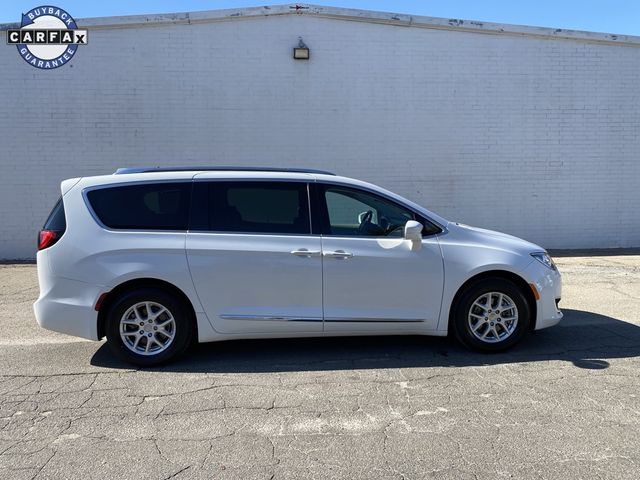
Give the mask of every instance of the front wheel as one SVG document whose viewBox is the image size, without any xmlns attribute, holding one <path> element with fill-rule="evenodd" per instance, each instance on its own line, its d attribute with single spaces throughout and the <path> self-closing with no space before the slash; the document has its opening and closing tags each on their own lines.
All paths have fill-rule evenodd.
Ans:
<svg viewBox="0 0 640 480">
<path fill-rule="evenodd" d="M 107 317 L 107 342 L 114 353 L 124 361 L 143 366 L 153 366 L 172 360 L 184 352 L 191 343 L 194 333 L 193 322 L 188 308 L 177 298 L 163 290 L 152 288 L 141 288 L 126 293 L 119 297 L 110 308 Z"/>
<path fill-rule="evenodd" d="M 507 280 L 499 278 L 488 278 L 473 284 L 463 293 L 455 307 L 453 319 L 453 327 L 457 338 L 465 345 L 474 349 L 486 351 L 501 351 L 509 348 L 522 339 L 528 329 L 530 322 L 530 309 L 526 298 L 521 290 L 514 284 Z"/>
</svg>

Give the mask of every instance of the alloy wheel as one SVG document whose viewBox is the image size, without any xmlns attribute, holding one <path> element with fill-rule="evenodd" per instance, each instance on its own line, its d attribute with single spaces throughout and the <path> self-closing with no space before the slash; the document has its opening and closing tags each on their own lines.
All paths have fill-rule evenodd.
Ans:
<svg viewBox="0 0 640 480">
<path fill-rule="evenodd" d="M 473 303 L 468 314 L 468 325 L 471 332 L 475 337 L 483 342 L 490 343 L 498 343 L 510 337 L 516 329 L 518 322 L 518 310 L 516 305 L 512 298 L 505 294 L 500 292 L 489 292 L 478 297 Z"/>
<path fill-rule="evenodd" d="M 139 355 L 156 355 L 164 351 L 170 346 L 174 339 L 176 331 L 176 322 L 170 311 L 164 306 L 156 302 L 146 301 L 139 302 L 127 309 L 120 319 L 119 328 L 121 340 L 128 349 Z"/>
</svg>

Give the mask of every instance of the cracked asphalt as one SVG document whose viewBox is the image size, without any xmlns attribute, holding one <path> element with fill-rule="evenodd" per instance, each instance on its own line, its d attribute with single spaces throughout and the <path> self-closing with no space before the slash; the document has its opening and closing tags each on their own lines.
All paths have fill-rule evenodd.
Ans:
<svg viewBox="0 0 640 480">
<path fill-rule="evenodd" d="M 529 336 L 509 353 L 488 355 L 468 352 L 445 338 L 398 337 L 245 341 L 201 345 L 181 361 L 156 370 L 136 369 L 114 360 L 104 343 L 87 342 L 37 328 L 30 306 L 37 296 L 37 279 L 34 265 L 0 265 L 0 478 L 131 479 L 264 479 L 337 478 L 530 479 L 640 479 L 640 255 L 556 258 L 564 277 L 563 322 L 556 327 Z"/>
</svg>

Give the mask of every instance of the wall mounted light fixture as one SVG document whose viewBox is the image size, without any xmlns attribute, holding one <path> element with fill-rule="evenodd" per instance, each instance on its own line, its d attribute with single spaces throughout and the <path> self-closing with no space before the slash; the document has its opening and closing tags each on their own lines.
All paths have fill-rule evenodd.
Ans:
<svg viewBox="0 0 640 480">
<path fill-rule="evenodd" d="M 310 50 L 303 41 L 301 36 L 299 40 L 298 46 L 293 48 L 293 58 L 297 60 L 309 60 L 310 56 Z"/>
</svg>

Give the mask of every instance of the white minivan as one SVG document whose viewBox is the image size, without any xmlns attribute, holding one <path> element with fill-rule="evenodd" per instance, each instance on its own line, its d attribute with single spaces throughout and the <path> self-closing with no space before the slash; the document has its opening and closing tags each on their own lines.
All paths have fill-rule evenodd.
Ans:
<svg viewBox="0 0 640 480">
<path fill-rule="evenodd" d="M 40 295 L 34 306 L 37 322 L 44 328 L 97 341 L 104 336 L 112 349 L 122 360 L 141 365 L 155 365 L 175 358 L 195 342 L 254 338 L 418 334 L 444 336 L 451 332 L 466 346 L 487 351 L 504 350 L 519 341 L 529 330 L 546 328 L 560 322 L 561 276 L 547 252 L 539 246 L 505 234 L 451 222 L 410 201 L 374 185 L 316 170 L 226 167 L 120 169 L 113 175 L 68 179 L 61 183 L 61 196 L 40 233 L 37 260 Z"/>
</svg>

